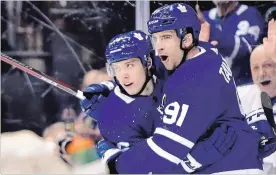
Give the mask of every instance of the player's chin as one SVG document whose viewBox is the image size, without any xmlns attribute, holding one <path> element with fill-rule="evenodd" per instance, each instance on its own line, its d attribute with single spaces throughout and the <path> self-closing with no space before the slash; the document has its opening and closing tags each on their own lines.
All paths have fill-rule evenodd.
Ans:
<svg viewBox="0 0 276 175">
<path fill-rule="evenodd" d="M 171 64 L 169 62 L 165 62 L 167 63 L 164 63 L 165 68 L 170 71 L 175 69 L 175 67 Z"/>
<path fill-rule="evenodd" d="M 137 91 L 138 92 L 135 91 L 128 91 L 126 92 L 130 95 L 135 95 L 139 92 Z"/>
<path fill-rule="evenodd" d="M 172 70 L 172 67 L 170 63 L 168 62 L 162 62 L 167 70 Z"/>
<path fill-rule="evenodd" d="M 126 92 L 130 95 L 135 95 L 140 91 L 136 89 L 138 88 L 132 87 L 126 87 L 124 88 Z"/>
</svg>

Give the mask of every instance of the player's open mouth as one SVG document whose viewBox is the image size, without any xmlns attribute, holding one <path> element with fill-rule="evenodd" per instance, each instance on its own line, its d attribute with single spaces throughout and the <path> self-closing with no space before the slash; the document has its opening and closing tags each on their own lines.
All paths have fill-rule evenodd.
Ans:
<svg viewBox="0 0 276 175">
<path fill-rule="evenodd" d="M 272 82 L 269 80 L 265 80 L 267 81 L 263 81 L 260 83 L 264 86 L 268 85 Z"/>
<path fill-rule="evenodd" d="M 162 55 L 160 56 L 161 60 L 162 61 L 166 61 L 168 57 L 169 56 Z"/>
<path fill-rule="evenodd" d="M 134 83 L 125 83 L 124 86 L 128 87 L 132 85 Z"/>
</svg>

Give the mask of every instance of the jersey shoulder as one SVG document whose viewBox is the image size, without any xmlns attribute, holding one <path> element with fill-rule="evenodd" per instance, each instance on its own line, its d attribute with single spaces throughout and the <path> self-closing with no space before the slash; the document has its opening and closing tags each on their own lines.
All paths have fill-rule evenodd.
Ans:
<svg viewBox="0 0 276 175">
<path fill-rule="evenodd" d="M 249 83 L 247 84 L 242 85 L 238 86 L 237 85 L 237 90 L 239 94 L 240 97 L 246 97 L 251 96 L 256 94 L 260 94 L 260 91 L 257 85 L 253 83 Z"/>
<path fill-rule="evenodd" d="M 261 15 L 257 8 L 256 8 L 253 6 L 248 6 L 244 4 L 240 4 L 236 10 L 230 15 L 235 16 L 246 16 L 250 17 L 251 15 L 255 16 L 257 13 L 257 15 Z M 217 16 L 218 12 L 217 8 L 212 8 L 212 9 L 205 11 L 203 11 L 203 14 L 206 19 L 207 17 L 207 20 L 209 20 L 213 21 L 217 19 Z"/>
<path fill-rule="evenodd" d="M 198 44 L 198 46 L 205 48 L 203 49 L 208 49 L 215 48 L 215 46 L 208 42 L 203 41 L 199 41 Z"/>
<path fill-rule="evenodd" d="M 207 21 L 208 19 L 211 20 L 215 20 L 217 16 L 217 8 L 212 8 L 212 9 L 205 11 L 203 11 L 203 14 L 206 19 L 207 17 Z"/>
<path fill-rule="evenodd" d="M 127 95 L 122 92 L 119 86 L 116 86 L 113 91 L 112 95 L 113 101 L 120 101 L 127 105 L 128 104 L 133 103 L 131 102 L 135 101 L 135 98 L 131 97 Z"/>
<path fill-rule="evenodd" d="M 116 111 L 120 111 L 126 109 L 129 105 L 129 104 L 133 103 L 134 100 L 135 102 L 135 98 L 132 98 L 126 95 L 121 92 L 119 87 L 117 85 L 111 92 L 108 97 L 105 98 L 104 101 L 101 102 L 101 108 L 99 108 L 101 116 L 107 116 L 109 113 L 112 114 L 116 113 Z"/>
<path fill-rule="evenodd" d="M 198 72 L 202 72 L 206 76 L 210 75 L 216 72 L 218 72 L 214 70 L 218 69 L 222 62 L 222 57 L 219 52 L 217 48 L 213 47 L 210 43 L 206 42 L 200 42 L 198 46 L 196 47 L 199 49 L 199 53 L 194 56 L 189 60 L 187 61 L 187 65 L 185 65 L 186 63 L 183 64 L 190 69 L 194 69 L 194 71 Z"/>
<path fill-rule="evenodd" d="M 124 110 L 131 109 L 131 106 L 143 106 L 143 104 L 148 98 L 143 96 L 139 97 L 131 97 L 127 95 L 122 92 L 119 86 L 116 86 L 112 92 L 111 92 L 109 96 L 105 101 L 105 106 L 108 106 L 108 108 L 114 108 L 118 111 L 119 110 Z M 113 110 L 109 111 L 112 112 L 112 111 Z"/>
<path fill-rule="evenodd" d="M 234 20 L 235 18 L 237 22 L 242 21 L 249 21 L 247 22 L 252 23 L 260 25 L 264 25 L 264 19 L 259 10 L 253 6 L 249 6 L 242 4 L 231 14 L 234 18 L 235 16 Z"/>
<path fill-rule="evenodd" d="M 244 114 L 247 116 L 248 115 L 254 111 L 258 110 L 258 109 L 262 108 L 260 94 L 261 96 L 261 92 L 260 90 L 256 84 L 251 83 L 249 84 L 248 84 L 240 86 L 237 87 L 237 91 L 240 98 L 240 99 Z"/>
<path fill-rule="evenodd" d="M 166 83 L 166 90 L 169 87 L 173 86 L 184 89 L 189 83 L 189 87 L 208 86 L 215 84 L 219 85 L 221 78 L 219 78 L 219 74 L 220 68 L 222 64 L 222 58 L 219 54 L 216 48 L 211 48 L 198 46 L 200 52 L 197 54 L 192 58 L 186 61 L 171 75 Z M 227 69 L 227 71 L 232 71 L 228 69 Z"/>
<path fill-rule="evenodd" d="M 253 7 L 255 6 L 250 6 L 242 4 L 237 8 L 237 9 L 235 13 L 237 16 L 245 15 L 249 16 L 250 15 L 260 14 L 260 13 L 257 8 Z"/>
</svg>

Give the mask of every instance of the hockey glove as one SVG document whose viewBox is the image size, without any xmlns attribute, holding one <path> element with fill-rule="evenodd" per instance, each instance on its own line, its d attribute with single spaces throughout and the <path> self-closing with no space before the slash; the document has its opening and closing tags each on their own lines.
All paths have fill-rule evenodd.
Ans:
<svg viewBox="0 0 276 175">
<path fill-rule="evenodd" d="M 259 155 L 258 155 L 260 159 L 262 159 L 269 156 L 275 152 L 276 152 L 276 144 L 267 144 L 265 145 L 260 145 L 259 150 Z"/>
<path fill-rule="evenodd" d="M 231 150 L 237 139 L 237 137 L 236 133 L 232 127 L 228 127 L 224 124 L 221 124 L 220 126 L 215 129 L 211 136 L 203 141 L 198 142 L 184 160 L 185 164 L 187 165 L 190 172 L 192 172 L 201 167 L 207 166 L 212 164 L 218 161 L 227 154 Z"/>
<path fill-rule="evenodd" d="M 262 145 L 263 140 L 274 137 L 276 137 L 276 135 L 266 119 L 264 119 L 251 123 L 249 123 L 249 125 L 259 136 L 260 134 L 261 139 L 259 149 L 259 157 L 262 159 L 270 155 L 276 151 L 276 144 L 274 144 Z"/>
<path fill-rule="evenodd" d="M 101 140 L 97 143 L 97 152 L 100 158 L 101 157 L 105 163 L 107 163 L 115 159 L 120 155 L 121 151 L 121 150 L 116 147 L 117 146 L 113 144 L 103 139 Z"/>
<path fill-rule="evenodd" d="M 92 84 L 88 86 L 88 87 L 84 89 L 83 94 L 86 98 L 85 100 L 80 101 L 80 105 L 82 110 L 88 115 L 96 120 L 97 120 L 97 117 L 95 117 L 95 113 L 96 109 L 103 100 L 108 96 L 115 86 L 115 83 L 112 81 L 106 81 L 99 84 Z"/>
</svg>

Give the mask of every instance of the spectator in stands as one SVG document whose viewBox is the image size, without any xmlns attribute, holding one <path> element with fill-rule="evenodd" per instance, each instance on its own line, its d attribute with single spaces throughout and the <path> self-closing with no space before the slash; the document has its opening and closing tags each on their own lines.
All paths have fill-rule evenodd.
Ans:
<svg viewBox="0 0 276 175">
<path fill-rule="evenodd" d="M 259 123 L 263 122 L 263 124 L 267 123 L 263 108 L 262 107 L 260 95 L 262 91 L 267 93 L 270 97 L 272 101 L 274 117 L 276 121 L 276 21 L 270 20 L 268 28 L 268 37 L 264 39 L 264 43 L 256 47 L 253 51 L 250 58 L 250 63 L 252 75 L 254 83 L 245 85 L 238 87 L 238 91 L 245 116 L 250 126 L 252 124 L 252 128 L 266 138 L 275 137 L 275 132 L 266 128 L 271 128 L 270 126 L 266 127 L 260 124 L 258 126 L 253 124 L 259 122 Z M 276 173 L 276 144 L 263 148 L 264 164 L 264 169 L 265 173 Z"/>
<path fill-rule="evenodd" d="M 255 7 L 251 7 L 241 4 L 237 1 L 213 1 L 216 7 L 208 11 L 201 12 L 197 6 L 198 15 L 201 21 L 202 22 L 207 21 L 210 25 L 211 28 L 210 33 L 210 41 L 217 41 L 217 47 L 221 53 L 227 61 L 232 70 L 233 74 L 238 85 L 247 83 L 252 81 L 250 71 L 249 59 L 252 48 L 260 42 L 264 33 L 265 26 L 263 17 L 261 15 Z"/>
</svg>

